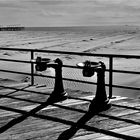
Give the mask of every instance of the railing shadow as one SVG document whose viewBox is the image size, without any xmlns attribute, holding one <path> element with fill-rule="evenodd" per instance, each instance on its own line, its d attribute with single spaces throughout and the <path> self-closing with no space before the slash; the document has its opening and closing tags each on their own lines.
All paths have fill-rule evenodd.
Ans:
<svg viewBox="0 0 140 140">
<path fill-rule="evenodd" d="M 42 109 L 48 106 L 49 105 L 51 105 L 55 103 L 57 101 L 55 99 L 49 98 L 48 98 L 46 102 L 44 102 L 35 108 L 34 108 L 28 112 L 20 111 L 19 109 L 20 114 L 21 112 L 22 114 L 23 115 L 17 118 L 12 120 L 5 125 L 0 128 L 0 133 L 3 133 L 4 132 L 13 126 L 23 121 L 30 116 L 34 116 L 34 114 L 35 114 Z M 7 109 L 8 111 L 8 108 L 5 107 L 5 109 Z M 1 108 L 3 108 L 4 109 L 4 107 L 0 107 Z M 13 110 L 14 112 L 14 109 L 10 109 Z"/>
<path fill-rule="evenodd" d="M 129 136 L 124 134 L 120 134 L 115 132 L 103 129 L 100 129 L 93 126 L 92 127 L 85 124 L 90 120 L 90 119 L 96 115 L 107 117 L 107 115 L 103 115 L 99 113 L 101 112 L 97 112 L 96 108 L 92 110 L 88 110 L 83 117 L 80 118 L 77 122 L 72 125 L 71 126 L 71 127 L 60 134 L 57 140 L 68 140 L 72 138 L 77 132 L 80 129 L 84 129 L 88 131 L 93 131 L 99 133 L 105 134 L 106 135 L 113 136 L 117 138 L 127 139 L 131 139 L 138 140 L 139 138 L 133 136 Z M 118 117 L 113 117 L 113 119 L 118 120 L 122 120 L 117 118 Z M 130 120 L 129 124 L 131 122 Z M 124 120 L 126 119 L 121 119 Z M 140 126 L 140 123 L 139 124 Z"/>
<path fill-rule="evenodd" d="M 111 119 L 123 121 L 125 121 L 129 123 L 140 125 L 140 123 L 133 121 L 113 116 L 97 113 L 96 114 L 96 110 L 93 109 L 92 111 L 90 110 L 86 111 L 81 109 L 76 109 L 71 107 L 65 106 L 59 104 L 55 104 L 54 101 L 55 100 L 48 100 L 45 102 L 34 101 L 26 99 L 23 99 L 15 97 L 9 96 L 9 95 L 13 93 L 13 92 L 12 92 L 5 95 L 1 95 L 1 97 L 10 98 L 18 100 L 25 101 L 33 103 L 37 103 L 40 104 L 40 105 L 30 111 L 29 112 L 17 109 L 10 108 L 8 107 L 0 106 L 0 109 L 16 112 L 22 114 L 22 116 L 12 120 L 5 125 L 0 128 L 0 133 L 2 133 L 4 132 L 13 126 L 23 121 L 30 116 L 53 121 L 58 122 L 72 126 L 71 127 L 71 128 L 63 132 L 58 138 L 58 140 L 63 139 L 63 140 L 67 140 L 74 136 L 77 131 L 82 128 L 87 130 L 90 131 L 99 132 L 107 135 L 114 136 L 120 138 L 130 138 L 137 139 L 137 138 L 120 134 L 112 132 L 105 130 L 100 129 L 86 125 L 86 121 L 87 122 L 93 117 L 96 115 L 97 115 L 110 118 Z M 48 106 L 49 105 L 51 105 L 69 110 L 84 113 L 84 116 L 81 118 L 75 123 L 71 121 L 61 119 L 50 116 L 38 114 L 35 114 L 42 109 Z M 131 107 L 126 107 L 128 109 L 134 109 Z M 122 105 L 117 107 L 123 107 L 125 108 L 125 106 Z M 21 90 L 21 89 L 19 90 L 17 89 L 17 92 Z M 77 99 L 78 101 L 78 98 L 74 98 L 75 100 Z M 138 108 L 135 110 L 139 110 Z M 70 97 L 71 99 L 73 98 L 71 97 Z M 28 87 L 23 87 L 26 88 Z M 33 90 L 32 92 L 34 92 Z"/>
<path fill-rule="evenodd" d="M 25 89 L 30 87 L 32 85 L 28 85 L 24 87 L 19 89 L 15 89 L 15 91 L 10 92 L 4 95 L 8 96 L 17 92 Z"/>
<path fill-rule="evenodd" d="M 87 122 L 93 117 L 97 114 L 97 113 L 90 110 L 89 111 L 85 113 L 85 115 L 78 120 L 75 124 L 71 126 L 72 127 L 68 129 L 62 133 L 60 135 L 57 140 L 68 140 L 74 136 L 79 129 L 83 128 L 83 127 L 86 123 Z"/>
<path fill-rule="evenodd" d="M 78 123 L 72 122 L 74 121 L 66 120 L 62 119 L 51 116 L 38 114 L 37 112 L 46 107 L 49 105 L 53 105 L 53 100 L 52 102 L 47 100 L 48 101 L 44 102 L 35 108 L 28 112 L 23 110 L 11 108 L 3 106 L 0 106 L 0 109 L 14 112 L 22 114 L 23 115 L 17 118 L 12 120 L 2 127 L 0 129 L 0 133 L 2 133 L 4 132 L 13 126 L 23 121 L 30 116 L 36 117 L 36 118 L 48 120 L 61 123 L 63 124 L 70 125 L 71 127 L 71 128 L 63 132 L 58 138 L 58 140 L 62 140 L 60 139 L 66 140 L 70 139 L 73 135 L 74 136 L 77 131 L 82 128 L 83 129 L 88 130 L 86 131 L 91 131 L 104 134 L 107 135 L 113 136 L 118 138 L 131 139 L 137 139 L 135 140 L 140 139 L 135 137 L 122 134 L 121 134 L 107 130 L 97 128 L 93 126 L 90 126 L 86 125 L 86 121 L 87 122 L 95 115 L 100 115 L 92 110 L 84 111 L 85 110 L 80 111 L 86 114 L 76 122 Z M 68 109 L 71 109 L 69 106 Z M 74 110 L 77 111 L 78 111 L 78 109 Z"/>
<path fill-rule="evenodd" d="M 7 89 L 16 90 L 12 92 L 7 94 L 8 95 L 9 95 L 16 92 L 20 91 L 32 93 L 36 94 L 45 95 L 50 95 L 50 93 L 48 93 L 44 92 L 46 93 L 31 90 L 29 90 L 25 89 L 29 87 L 32 85 L 30 85 L 26 87 L 20 88 L 21 89 L 7 86 L 4 86 L 0 85 L 0 87 L 4 88 L 2 89 Z M 112 106 L 120 107 L 123 108 L 136 110 L 140 111 L 140 108 L 127 106 L 123 105 L 112 104 Z M 86 101 L 90 103 L 92 101 L 90 99 L 75 97 L 69 96 L 68 99 L 80 100 L 81 101 Z M 2 95 L 0 95 L 1 96 L 3 96 L 4 98 L 4 96 L 8 98 L 8 96 Z M 20 101 L 20 98 L 16 98 L 19 99 Z"/>
<path fill-rule="evenodd" d="M 140 125 L 140 122 L 135 121 L 133 120 L 120 118 L 119 116 L 117 117 L 118 116 L 107 115 L 104 113 L 99 113 L 98 116 L 106 117 L 112 119 L 116 120 L 123 121 L 134 124 L 139 125 Z M 50 105 L 54 105 L 52 106 L 60 108 L 65 109 L 71 111 L 75 111 L 81 113 L 87 113 L 88 111 L 81 109 L 75 108 L 68 106 L 60 105 L 62 104 L 60 104 L 54 103 Z M 27 99 L 23 99 L 16 97 L 9 96 L 5 95 L 1 95 L 0 97 L 2 98 L 2 97 L 16 100 L 23 101 L 31 103 L 39 104 L 41 104 L 39 105 L 44 104 L 44 102 L 31 100 Z M 130 109 L 138 111 L 140 111 L 140 110 L 139 108 L 129 107 L 121 105 L 117 105 L 113 104 L 111 105 L 115 107 L 120 107 L 126 109 Z M 4 108 L 5 107 L 0 106 L 0 108 Z M 19 111 L 19 113 L 23 113 L 21 112 Z M 77 100 L 79 99 L 77 98 L 76 98 Z M 14 111 L 13 109 L 12 111 Z M 9 109 L 10 111 L 10 108 Z"/>
</svg>

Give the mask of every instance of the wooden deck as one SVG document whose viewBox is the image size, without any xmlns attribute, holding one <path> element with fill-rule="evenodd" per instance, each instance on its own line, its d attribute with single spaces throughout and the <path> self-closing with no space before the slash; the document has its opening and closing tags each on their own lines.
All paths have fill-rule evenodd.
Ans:
<svg viewBox="0 0 140 140">
<path fill-rule="evenodd" d="M 25 84 L 21 86 L 15 86 L 19 89 L 25 90 L 27 91 L 14 90 L 14 86 L 13 89 L 1 89 L 0 92 L 0 140 L 57 140 L 67 140 L 69 139 L 78 140 L 113 139 L 140 139 L 140 100 L 126 98 L 124 97 L 118 97 L 111 100 L 112 106 L 109 110 L 102 112 L 98 114 L 89 114 L 88 109 L 89 104 L 93 97 L 92 93 L 84 93 L 80 91 L 75 91 L 67 90 L 70 96 L 67 100 L 60 103 L 55 104 L 51 105 L 47 105 L 46 101 L 49 96 L 50 92 L 46 92 L 46 87 L 37 87 L 35 86 L 31 87 Z M 82 120 L 82 125 L 78 123 Z M 30 90 L 31 92 L 26 92 Z"/>
</svg>

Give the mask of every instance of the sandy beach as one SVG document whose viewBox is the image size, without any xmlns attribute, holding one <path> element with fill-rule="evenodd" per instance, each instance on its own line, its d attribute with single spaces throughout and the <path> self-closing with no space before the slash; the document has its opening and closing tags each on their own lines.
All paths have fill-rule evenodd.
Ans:
<svg viewBox="0 0 140 140">
<path fill-rule="evenodd" d="M 82 28 L 82 27 L 54 29 L 48 31 L 47 29 L 43 31 L 30 30 L 28 29 L 24 31 L 8 31 L 10 32 L 4 31 L 0 31 L 0 47 L 9 48 L 22 48 L 35 49 L 65 51 L 81 52 L 96 53 L 119 54 L 127 54 L 140 55 L 140 31 L 138 27 L 130 26 L 116 26 L 106 27 L 101 27 L 92 27 Z M 45 54 L 36 53 L 35 57 L 39 56 L 46 57 L 53 59 L 59 58 L 62 59 L 64 64 L 69 64 L 75 66 L 79 62 L 87 60 L 96 61 L 103 61 L 106 65 L 108 69 L 108 59 L 96 57 L 92 58 L 91 57 L 75 56 L 55 54 Z M 120 74 L 114 74 L 114 84 L 118 84 L 123 85 L 139 87 L 140 85 L 140 75 Z M 114 69 L 126 70 L 139 71 L 140 65 L 139 60 L 135 59 L 120 59 L 116 58 L 118 59 L 114 59 Z M 10 84 L 22 82 L 27 82 L 31 79 L 25 75 L 5 73 L 0 72 L 0 84 Z M 30 64 L 24 64 L 9 62 L 0 61 L 1 69 L 24 72 L 30 72 Z M 16 59 L 21 60 L 30 60 L 30 53 L 25 52 L 21 51 L 21 52 L 4 51 L 0 50 L 0 58 Z M 81 70 L 73 69 L 63 68 L 63 77 L 96 82 L 96 76 L 89 78 L 83 78 Z M 95 86 L 91 85 L 85 85 L 73 82 L 64 82 L 66 90 L 67 88 L 91 92 L 95 91 Z M 113 90 L 113 95 L 117 95 L 126 96 L 137 98 L 140 96 L 139 91 L 116 89 Z M 40 78 L 36 77 L 34 82 L 37 84 L 46 84 L 49 89 L 53 89 L 53 80 L 48 79 L 44 78 Z M 49 75 L 53 75 L 55 74 L 53 69 L 49 69 L 42 74 Z M 108 73 L 106 73 L 106 83 L 108 83 Z"/>
</svg>

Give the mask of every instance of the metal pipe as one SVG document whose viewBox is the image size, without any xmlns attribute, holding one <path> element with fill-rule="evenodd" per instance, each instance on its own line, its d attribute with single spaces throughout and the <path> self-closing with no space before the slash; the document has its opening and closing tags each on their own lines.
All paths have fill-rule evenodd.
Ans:
<svg viewBox="0 0 140 140">
<path fill-rule="evenodd" d="M 113 67 L 113 57 L 109 57 L 109 97 L 111 100 L 112 96 L 112 89 L 113 75 L 113 71 L 112 73 Z"/>
<path fill-rule="evenodd" d="M 31 63 L 31 85 L 34 85 L 34 63 Z M 35 59 L 34 58 L 34 51 L 31 51 L 31 60 Z"/>
</svg>

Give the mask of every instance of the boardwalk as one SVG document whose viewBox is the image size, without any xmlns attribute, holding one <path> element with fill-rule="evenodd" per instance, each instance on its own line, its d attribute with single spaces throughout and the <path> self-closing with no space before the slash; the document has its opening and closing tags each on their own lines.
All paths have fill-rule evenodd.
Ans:
<svg viewBox="0 0 140 140">
<path fill-rule="evenodd" d="M 0 93 L 0 140 L 57 140 L 55 139 L 62 140 L 71 139 L 75 140 L 79 140 L 110 139 L 140 139 L 140 100 L 125 98 L 127 97 L 118 97 L 111 100 L 112 105 L 111 109 L 98 114 L 89 114 L 88 110 L 88 106 L 93 97 L 91 93 L 87 94 L 80 91 L 76 91 L 68 90 L 69 96 L 67 100 L 57 104 L 49 105 L 45 103 L 51 92 L 47 91 L 46 87 L 42 87 L 30 86 L 26 84 L 22 84 L 24 85 L 15 87 L 23 90 L 14 90 L 15 86 L 12 86 L 11 89 L 5 89 L 1 88 Z M 84 119 L 83 124 L 77 123 Z"/>
</svg>

